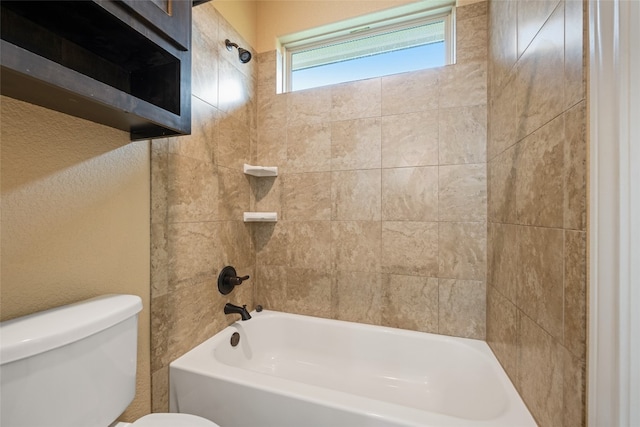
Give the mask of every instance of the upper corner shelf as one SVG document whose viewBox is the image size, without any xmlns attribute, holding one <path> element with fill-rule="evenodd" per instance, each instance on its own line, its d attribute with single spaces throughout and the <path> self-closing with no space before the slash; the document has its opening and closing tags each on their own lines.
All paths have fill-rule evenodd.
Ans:
<svg viewBox="0 0 640 427">
<path fill-rule="evenodd" d="M 244 163 L 244 173 L 248 175 L 259 177 L 274 177 L 278 175 L 278 167 L 256 166 L 251 165 Z"/>
</svg>

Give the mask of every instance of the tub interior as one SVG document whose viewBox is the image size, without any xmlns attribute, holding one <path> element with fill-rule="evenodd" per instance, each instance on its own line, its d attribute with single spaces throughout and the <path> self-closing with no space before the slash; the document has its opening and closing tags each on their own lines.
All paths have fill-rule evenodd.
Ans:
<svg viewBox="0 0 640 427">
<path fill-rule="evenodd" d="M 508 407 L 508 397 L 484 342 L 454 338 L 382 328 L 365 328 L 346 322 L 328 324 L 304 317 L 291 323 L 277 317 L 266 317 L 259 323 L 242 322 L 232 325 L 213 351 L 213 358 L 222 364 L 259 374 L 342 392 L 440 414 L 477 420 L 487 420 L 499 416 Z M 240 333 L 240 343 L 234 347 L 229 343 L 232 332 Z"/>
</svg>

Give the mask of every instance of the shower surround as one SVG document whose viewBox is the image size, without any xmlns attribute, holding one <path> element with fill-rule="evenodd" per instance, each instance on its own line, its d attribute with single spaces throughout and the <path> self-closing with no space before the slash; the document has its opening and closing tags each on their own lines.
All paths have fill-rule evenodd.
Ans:
<svg viewBox="0 0 640 427">
<path fill-rule="evenodd" d="M 193 135 L 152 142 L 152 379 L 154 411 L 168 410 L 168 363 L 229 325 L 236 317 L 222 314 L 226 302 L 303 314 L 487 340 L 540 425 L 584 425 L 585 234 L 584 167 L 584 71 L 581 2 L 496 2 L 471 4 L 457 9 L 457 61 L 455 65 L 285 94 L 276 94 L 276 51 L 260 53 L 248 64 L 238 63 L 236 55 L 223 47 L 226 38 L 248 45 L 209 2 L 194 8 L 193 49 Z M 226 264 L 252 277 L 226 297 L 217 293 L 216 276 Z M 280 167 L 278 178 L 253 178 L 241 173 L 243 162 Z M 243 211 L 277 211 L 278 223 L 243 224 Z M 550 49 L 553 55 L 539 59 L 541 49 Z"/>
<path fill-rule="evenodd" d="M 489 9 L 489 66 L 488 199 L 487 340 L 539 424 L 543 426 L 585 426 L 586 298 L 587 279 L 586 274 L 586 91 L 585 87 L 587 38 L 585 34 L 586 3 L 570 0 L 556 1 L 491 1 Z"/>
</svg>

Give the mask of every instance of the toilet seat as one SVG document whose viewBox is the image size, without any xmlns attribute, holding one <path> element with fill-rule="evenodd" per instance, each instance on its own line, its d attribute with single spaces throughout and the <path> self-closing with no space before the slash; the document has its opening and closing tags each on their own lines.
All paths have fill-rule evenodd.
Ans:
<svg viewBox="0 0 640 427">
<path fill-rule="evenodd" d="M 197 416 L 188 414 L 176 413 L 155 413 L 144 416 L 131 424 L 131 427 L 219 427 L 218 425 L 204 418 Z"/>
</svg>

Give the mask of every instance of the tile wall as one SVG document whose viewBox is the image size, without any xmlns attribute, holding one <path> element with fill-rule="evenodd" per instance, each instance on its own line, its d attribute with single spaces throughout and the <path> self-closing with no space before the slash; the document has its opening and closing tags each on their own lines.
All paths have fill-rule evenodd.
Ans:
<svg viewBox="0 0 640 427">
<path fill-rule="evenodd" d="M 284 94 L 276 94 L 276 51 L 258 55 L 257 106 L 257 142 L 254 159 L 259 165 L 278 166 L 281 174 L 275 178 L 251 178 L 252 210 L 278 212 L 278 223 L 253 224 L 256 275 L 255 302 L 269 309 L 466 337 L 485 339 L 487 204 L 486 161 L 487 107 L 487 3 L 481 2 L 457 9 L 458 60 L 456 65 Z"/>
<path fill-rule="evenodd" d="M 487 340 L 538 422 L 542 426 L 585 426 L 586 300 L 586 125 L 585 52 L 587 45 L 584 33 L 585 5 L 581 0 L 519 1 L 494 1 L 489 4 L 489 128 L 487 145 L 488 183 Z"/>
<path fill-rule="evenodd" d="M 224 316 L 223 307 L 226 302 L 253 307 L 254 251 L 249 227 L 242 221 L 242 213 L 249 209 L 251 195 L 249 181 L 242 171 L 243 162 L 249 162 L 252 142 L 255 138 L 255 61 L 241 65 L 236 51 L 230 52 L 224 48 L 224 40 L 228 38 L 242 46 L 248 46 L 230 25 L 220 16 L 210 2 L 193 8 L 193 49 L 192 102 L 193 114 L 191 135 L 152 141 L 152 204 L 151 333 L 152 408 L 154 412 L 168 411 L 168 366 L 170 362 L 236 320 L 236 316 Z M 217 275 L 225 265 L 233 265 L 241 275 L 249 274 L 252 278 L 226 297 L 217 291 Z"/>
</svg>

